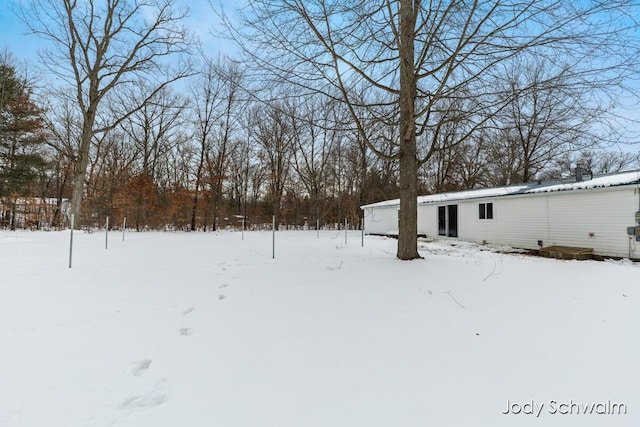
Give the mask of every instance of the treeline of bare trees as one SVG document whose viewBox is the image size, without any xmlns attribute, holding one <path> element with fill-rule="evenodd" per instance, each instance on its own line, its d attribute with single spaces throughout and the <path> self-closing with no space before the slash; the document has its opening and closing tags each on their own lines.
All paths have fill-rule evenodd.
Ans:
<svg viewBox="0 0 640 427">
<path fill-rule="evenodd" d="M 117 126 L 92 138 L 88 159 L 80 223 L 92 227 L 104 225 L 107 216 L 117 225 L 126 216 L 128 226 L 143 229 L 165 228 L 203 230 L 241 226 L 244 218 L 247 228 L 269 223 L 274 214 L 280 223 L 290 226 L 334 225 L 348 219 L 352 225 L 358 222 L 359 206 L 363 203 L 395 196 L 397 189 L 394 168 L 375 159 L 357 141 L 352 132 L 340 122 L 344 112 L 339 104 L 325 102 L 319 98 L 294 98 L 266 103 L 251 98 L 244 85 L 241 69 L 231 60 L 206 60 L 197 74 L 179 89 L 165 88 L 143 103 L 142 107 L 121 121 L 118 103 L 113 103 L 100 119 L 103 123 L 120 122 Z M 10 135 L 7 127 L 2 127 L 2 141 L 16 140 L 12 150 L 37 154 L 43 161 L 30 167 L 29 185 L 13 190 L 2 188 L 3 227 L 69 226 L 69 202 L 73 193 L 73 178 L 84 121 L 68 93 L 46 91 L 37 112 L 38 122 L 17 136 Z M 25 202 L 35 198 L 49 201 L 43 206 Z M 13 165 L 2 161 L 2 172 L 10 173 Z M 35 147 L 32 142 L 35 134 L 43 136 Z M 6 68 L 17 68 L 7 56 Z M 136 103 L 137 92 L 126 94 Z"/>
<path fill-rule="evenodd" d="M 239 45 L 242 61 L 195 59 L 196 44 L 183 24 L 187 13 L 176 1 L 60 2 L 32 1 L 21 10 L 28 29 L 50 43 L 39 64 L 56 84 L 36 90 L 8 58 L 2 62 L 0 102 L 0 220 L 4 226 L 41 225 L 62 226 L 73 213 L 77 224 L 94 226 L 126 217 L 130 226 L 145 228 L 216 229 L 248 221 L 251 226 L 269 222 L 272 215 L 287 225 L 358 223 L 360 204 L 401 197 L 399 259 L 417 258 L 415 195 L 556 178 L 569 175 L 578 160 L 593 174 L 637 167 L 637 155 L 606 150 L 630 139 L 615 114 L 621 96 L 638 94 L 624 83 L 638 71 L 636 21 L 630 18 L 637 5 L 626 0 L 575 7 L 569 2 L 454 2 L 439 4 L 402 0 L 377 3 L 289 2 L 255 1 L 236 27 L 221 13 L 224 29 Z M 37 212 L 35 219 L 27 217 L 27 203 Z"/>
<path fill-rule="evenodd" d="M 398 196 L 398 170 L 396 162 L 382 160 L 369 151 L 349 122 L 344 105 L 318 96 L 300 96 L 266 102 L 252 99 L 239 64 L 225 59 L 203 62 L 201 69 L 180 91 L 168 87 L 160 91 L 115 128 L 92 139 L 84 191 L 81 222 L 88 227 L 104 225 L 107 216 L 117 225 L 126 216 L 128 227 L 203 230 L 242 226 L 243 217 L 248 228 L 270 223 L 273 214 L 281 224 L 295 227 L 342 224 L 346 217 L 350 224 L 358 224 L 361 205 Z M 420 170 L 420 190 L 422 194 L 513 184 L 531 180 L 561 178 L 569 175 L 579 160 L 587 171 L 598 174 L 639 167 L 636 154 L 605 150 L 596 139 L 598 129 L 587 130 L 586 116 L 578 134 L 574 111 L 561 112 L 558 103 L 549 103 L 535 113 L 525 100 L 518 99 L 502 118 L 470 135 L 463 143 L 436 153 Z M 82 119 L 65 93 L 48 93 L 46 105 L 42 105 L 32 129 L 24 129 L 22 138 L 14 136 L 18 151 L 34 153 L 41 161 L 31 165 L 30 185 L 3 194 L 5 226 L 66 226 L 69 219 L 64 202 L 72 197 L 74 157 L 82 130 Z M 36 197 L 50 200 L 49 223 L 23 220 L 12 225 L 9 204 L 20 217 L 19 198 Z M 391 143 L 396 137 L 394 127 L 371 123 L 370 138 Z M 452 124 L 442 132 L 444 139 L 464 130 Z M 101 121 L 116 121 L 119 111 L 113 107 Z M 551 95 L 541 90 L 528 96 L 539 98 Z M 44 135 L 36 147 L 30 135 Z M 535 123 L 535 118 L 554 116 L 543 123 Z M 1 140 L 11 140 L 5 126 Z M 7 176 L 11 166 L 2 164 Z"/>
</svg>

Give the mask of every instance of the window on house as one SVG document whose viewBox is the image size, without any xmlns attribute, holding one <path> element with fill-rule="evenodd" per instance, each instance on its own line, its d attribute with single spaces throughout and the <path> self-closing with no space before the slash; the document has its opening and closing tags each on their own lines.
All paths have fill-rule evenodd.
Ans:
<svg viewBox="0 0 640 427">
<path fill-rule="evenodd" d="M 443 236 L 454 237 L 458 237 L 458 205 L 449 205 L 445 206 L 438 206 L 438 235 Z"/>
<path fill-rule="evenodd" d="M 483 220 L 484 219 L 493 219 L 493 203 L 480 203 L 479 206 L 479 219 Z"/>
</svg>

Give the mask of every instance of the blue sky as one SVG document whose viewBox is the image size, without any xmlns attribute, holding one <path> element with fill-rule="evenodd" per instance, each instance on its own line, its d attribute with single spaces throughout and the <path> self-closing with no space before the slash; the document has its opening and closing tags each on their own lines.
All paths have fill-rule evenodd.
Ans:
<svg viewBox="0 0 640 427">
<path fill-rule="evenodd" d="M 8 49 L 17 59 L 31 61 L 37 59 L 36 51 L 42 45 L 42 41 L 36 37 L 25 35 L 26 30 L 23 24 L 16 15 L 18 2 L 14 0 L 0 0 L 0 49 Z"/>
<path fill-rule="evenodd" d="M 46 46 L 44 40 L 34 35 L 27 35 L 25 25 L 17 16 L 20 0 L 0 0 L 0 49 L 8 49 L 16 59 L 28 61 L 31 65 L 36 66 L 38 61 L 37 51 Z M 210 5 L 208 0 L 178 0 L 178 3 L 188 5 L 191 13 L 187 23 L 189 29 L 200 38 L 207 54 L 215 57 L 219 53 L 232 53 L 234 49 L 228 41 L 219 39 L 211 35 L 211 29 L 217 22 L 217 18 Z M 230 12 L 235 2 L 231 0 L 224 0 L 225 8 Z"/>
<path fill-rule="evenodd" d="M 8 49 L 18 61 L 27 61 L 30 73 L 39 68 L 39 62 L 38 51 L 46 46 L 44 40 L 34 35 L 27 35 L 25 25 L 17 16 L 20 0 L 0 0 L 0 50 Z M 188 28 L 203 42 L 203 48 L 208 56 L 215 57 L 220 53 L 233 54 L 235 50 L 233 46 L 229 41 L 217 38 L 212 35 L 212 28 L 217 25 L 218 18 L 211 8 L 209 0 L 175 0 L 180 4 L 188 5 L 190 12 L 190 16 L 187 23 Z M 231 13 L 234 7 L 241 2 L 236 0 L 212 0 L 216 4 L 222 3 L 226 11 Z M 635 109 L 620 110 L 621 115 L 636 120 L 640 117 Z M 636 123 L 628 125 L 636 132 L 640 133 L 640 124 Z M 630 102 L 638 101 L 634 99 Z M 633 149 L 637 151 L 637 147 Z"/>
</svg>

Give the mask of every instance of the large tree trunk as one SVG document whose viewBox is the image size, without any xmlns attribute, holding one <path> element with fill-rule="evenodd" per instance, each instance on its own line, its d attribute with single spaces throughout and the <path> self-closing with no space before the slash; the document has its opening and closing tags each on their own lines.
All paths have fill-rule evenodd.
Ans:
<svg viewBox="0 0 640 427">
<path fill-rule="evenodd" d="M 82 199 L 84 196 L 84 183 L 86 179 L 87 167 L 89 164 L 89 149 L 91 146 L 91 138 L 93 138 L 93 125 L 95 120 L 98 101 L 94 101 L 97 97 L 94 90 L 95 83 L 93 83 L 89 97 L 89 108 L 84 117 L 84 121 L 80 143 L 78 150 L 78 156 L 73 174 L 73 192 L 71 196 L 71 213 L 74 217 L 74 221 L 75 229 L 79 230 L 82 224 L 82 218 L 80 217 L 82 205 Z"/>
<path fill-rule="evenodd" d="M 86 177 L 87 166 L 89 163 L 89 147 L 91 140 L 91 133 L 86 137 L 83 135 L 78 156 L 78 161 L 73 172 L 73 192 L 71 196 L 71 213 L 74 217 L 75 230 L 79 230 L 82 224 L 81 214 L 82 200 L 84 196 L 84 184 Z"/>
<path fill-rule="evenodd" d="M 399 99 L 400 115 L 400 204 L 397 258 L 404 260 L 420 258 L 417 249 L 417 175 L 418 165 L 417 156 L 415 118 L 416 78 L 414 62 L 414 54 L 415 20 L 413 10 L 413 0 L 400 0 L 400 95 Z"/>
<path fill-rule="evenodd" d="M 85 176 L 84 172 L 76 171 L 75 170 L 73 180 L 73 186 L 71 204 L 71 214 L 74 218 L 74 228 L 79 229 L 81 225 L 81 220 L 80 216 L 82 199 L 84 188 Z M 77 166 L 80 168 L 80 165 Z"/>
</svg>

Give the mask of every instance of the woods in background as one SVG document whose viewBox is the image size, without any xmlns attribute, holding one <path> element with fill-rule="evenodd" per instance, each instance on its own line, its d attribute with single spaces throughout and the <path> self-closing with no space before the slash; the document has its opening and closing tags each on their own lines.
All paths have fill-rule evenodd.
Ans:
<svg viewBox="0 0 640 427">
<path fill-rule="evenodd" d="M 279 224 L 292 227 L 339 226 L 345 220 L 358 225 L 363 204 L 401 196 L 401 154 L 396 66 L 386 66 L 401 57 L 398 28 L 387 25 L 400 19 L 400 4 L 415 7 L 417 57 L 415 65 L 414 117 L 415 183 L 417 195 L 563 178 L 571 175 L 578 161 L 587 175 L 640 168 L 637 152 L 621 151 L 616 144 L 637 142 L 616 113 L 621 94 L 633 94 L 624 81 L 637 64 L 633 61 L 618 63 L 616 55 L 638 48 L 634 43 L 611 45 L 609 63 L 573 62 L 561 53 L 577 44 L 583 57 L 603 50 L 583 42 L 596 36 L 585 31 L 588 19 L 626 13 L 624 1 L 578 10 L 560 31 L 573 37 L 560 39 L 558 29 L 538 27 L 538 19 L 552 10 L 530 6 L 511 21 L 493 22 L 505 31 L 493 32 L 481 15 L 503 19 L 515 10 L 506 1 L 482 2 L 470 9 L 462 3 L 429 14 L 422 2 L 381 2 L 389 7 L 327 6 L 326 2 L 292 2 L 287 9 L 272 10 L 272 2 L 255 1 L 244 21 L 255 42 L 247 42 L 245 31 L 228 31 L 245 48 L 243 60 L 199 54 L 182 21 L 186 14 L 170 0 L 158 3 L 156 14 L 143 14 L 149 6 L 136 1 L 113 2 L 102 8 L 91 2 L 63 2 L 53 10 L 41 1 L 25 12 L 33 32 L 54 41 L 54 49 L 42 56 L 42 65 L 61 84 L 47 85 L 45 76 L 34 80 L 7 50 L 0 57 L 0 227 L 55 228 L 68 226 L 71 212 L 83 227 L 101 227 L 108 215 L 116 225 L 126 216 L 128 226 L 138 229 L 213 230 L 230 227 L 262 227 L 275 215 Z M 273 31 L 258 18 L 266 15 L 292 23 L 297 19 L 343 26 L 325 34 L 314 33 L 273 43 Z M 367 30 L 342 18 L 356 14 L 378 19 Z M 528 28 L 543 34 L 528 45 L 515 34 Z M 628 27 L 598 36 L 623 41 L 622 34 L 633 26 L 631 21 L 620 21 Z M 358 45 L 321 45 L 336 33 Z M 354 60 L 363 52 L 377 52 L 374 58 L 355 64 Z M 364 30 L 375 31 L 379 38 L 359 37 Z M 388 47 L 389 51 L 372 50 L 375 42 Z M 464 31 L 474 24 L 475 36 Z"/>
</svg>

